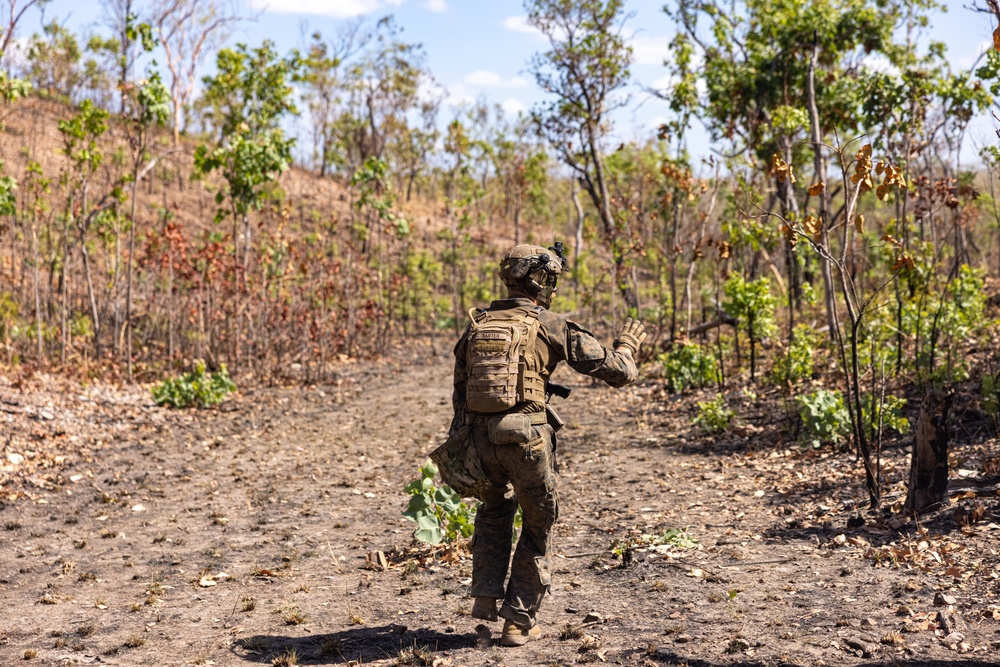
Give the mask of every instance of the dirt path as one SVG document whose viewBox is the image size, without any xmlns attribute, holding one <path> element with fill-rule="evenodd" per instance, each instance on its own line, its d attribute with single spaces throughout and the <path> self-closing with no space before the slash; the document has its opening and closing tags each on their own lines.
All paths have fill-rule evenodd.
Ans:
<svg viewBox="0 0 1000 667">
<path fill-rule="evenodd" d="M 723 442 L 687 428 L 692 402 L 662 398 L 653 382 L 621 394 L 565 375 L 575 394 L 559 408 L 568 423 L 559 440 L 561 516 L 556 529 L 553 587 L 542 614 L 544 638 L 521 649 L 501 649 L 476 634 L 467 593 L 471 564 L 455 552 L 392 563 L 387 570 L 366 569 L 366 554 L 408 550 L 413 525 L 399 515 L 407 501 L 402 489 L 443 434 L 451 414 L 449 359 L 439 357 L 405 366 L 385 365 L 367 373 L 348 372 L 337 385 L 307 390 L 262 389 L 236 397 L 219 410 L 186 413 L 132 404 L 132 417 L 111 425 L 80 424 L 110 434 L 87 459 L 75 450 L 52 485 L 0 506 L 0 664 L 219 665 L 269 664 L 293 651 L 301 664 L 527 665 L 590 662 L 649 665 L 961 663 L 996 664 L 1000 649 L 1000 599 L 995 501 L 987 501 L 985 518 L 961 533 L 952 523 L 920 533 L 903 525 L 903 535 L 877 521 L 847 529 L 861 495 L 846 455 L 814 455 L 750 422 Z M 685 527 L 697 548 L 650 544 L 650 535 Z M 887 470 L 898 477 L 905 464 L 902 450 L 887 454 Z M 619 558 L 611 554 L 617 541 L 628 539 Z M 760 402 L 759 421 L 774 407 Z M 8 444 L 19 424 L 8 420 Z"/>
</svg>

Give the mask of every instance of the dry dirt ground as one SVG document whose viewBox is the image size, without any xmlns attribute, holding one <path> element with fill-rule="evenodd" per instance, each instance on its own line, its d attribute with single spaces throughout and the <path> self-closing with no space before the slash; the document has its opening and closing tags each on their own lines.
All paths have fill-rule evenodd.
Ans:
<svg viewBox="0 0 1000 667">
<path fill-rule="evenodd" d="M 569 426 L 559 436 L 561 514 L 555 533 L 552 589 L 541 614 L 544 638 L 520 649 L 497 648 L 498 623 L 485 630 L 468 615 L 470 563 L 463 549 L 418 549 L 411 541 L 412 524 L 400 515 L 408 500 L 402 489 L 444 433 L 450 417 L 450 366 L 446 355 L 409 362 L 346 366 L 337 383 L 308 389 L 260 389 L 239 393 L 217 410 L 171 411 L 150 405 L 147 390 L 75 385 L 44 377 L 16 387 L 9 378 L 0 388 L 0 664 L 215 665 L 291 664 L 556 665 L 596 662 L 631 665 L 739 665 L 1000 664 L 999 508 L 995 497 L 965 490 L 952 506 L 916 525 L 895 517 L 859 511 L 866 499 L 850 454 L 804 449 L 786 431 L 779 399 L 734 394 L 743 422 L 724 437 L 708 437 L 688 425 L 698 396 L 666 397 L 655 379 L 622 393 L 564 374 L 575 393 L 559 407 Z M 908 463 L 902 446 L 884 453 L 888 481 L 901 479 Z M 955 462 L 968 482 L 989 466 L 958 447 Z M 686 529 L 690 543 L 656 537 L 676 528 Z M 898 483 L 889 491 L 888 505 L 900 500 Z"/>
</svg>

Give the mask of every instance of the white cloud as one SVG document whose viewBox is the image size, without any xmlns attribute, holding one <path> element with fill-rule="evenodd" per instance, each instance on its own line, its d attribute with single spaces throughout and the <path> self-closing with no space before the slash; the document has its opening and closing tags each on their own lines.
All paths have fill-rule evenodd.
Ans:
<svg viewBox="0 0 1000 667">
<path fill-rule="evenodd" d="M 887 57 L 881 54 L 872 53 L 865 56 L 860 63 L 862 67 L 870 71 L 895 76 L 900 74 L 900 70 L 889 61 Z"/>
<path fill-rule="evenodd" d="M 448 95 L 448 90 L 433 77 L 423 76 L 418 84 L 417 95 L 418 99 L 422 102 L 432 102 L 447 99 Z"/>
<path fill-rule="evenodd" d="M 398 6 L 402 5 L 407 0 L 250 0 L 250 4 L 253 9 L 282 14 L 305 14 L 325 16 L 336 18 L 347 18 L 360 16 L 377 11 L 385 5 Z"/>
<path fill-rule="evenodd" d="M 469 85 L 478 87 L 501 88 L 522 88 L 527 86 L 528 82 L 524 79 L 520 77 L 514 77 L 510 79 L 504 79 L 498 74 L 494 72 L 486 70 L 476 70 L 464 76 L 464 82 Z"/>
<path fill-rule="evenodd" d="M 447 12 L 449 8 L 446 0 L 428 0 L 425 4 L 425 8 L 432 12 L 439 13 Z"/>
<path fill-rule="evenodd" d="M 669 38 L 645 35 L 638 35 L 634 33 L 630 36 L 626 36 L 626 43 L 632 47 L 635 63 L 641 65 L 655 65 L 662 66 L 665 60 L 669 59 L 670 54 L 669 45 Z"/>
<path fill-rule="evenodd" d="M 984 64 L 983 56 L 988 50 L 994 47 L 992 38 L 979 42 L 974 49 L 964 55 L 953 60 L 954 66 L 960 70 L 966 70 L 970 68 L 978 62 L 980 65 Z"/>
<path fill-rule="evenodd" d="M 651 85 L 652 89 L 659 91 L 663 91 L 673 87 L 677 82 L 678 80 L 676 76 L 672 74 L 668 74 L 653 81 Z"/>
<path fill-rule="evenodd" d="M 474 103 L 476 99 L 474 95 L 462 84 L 454 84 L 446 88 L 445 102 L 449 105 L 457 107 L 468 104 Z"/>
<path fill-rule="evenodd" d="M 543 33 L 533 26 L 528 23 L 527 16 L 521 15 L 516 16 L 510 16 L 505 18 L 502 23 L 503 27 L 512 31 L 530 35 L 544 39 Z"/>
<path fill-rule="evenodd" d="M 524 113 L 528 110 L 525 105 L 521 100 L 515 98 L 511 98 L 504 101 L 501 105 L 505 113 L 512 116 L 516 116 L 520 113 Z"/>
</svg>

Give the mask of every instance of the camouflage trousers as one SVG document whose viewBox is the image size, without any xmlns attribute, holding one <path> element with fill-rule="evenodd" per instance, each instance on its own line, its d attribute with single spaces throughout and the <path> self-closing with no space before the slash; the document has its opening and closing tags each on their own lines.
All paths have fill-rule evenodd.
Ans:
<svg viewBox="0 0 1000 667">
<path fill-rule="evenodd" d="M 486 427 L 473 428 L 473 441 L 478 451 L 483 470 L 490 483 L 477 512 L 472 546 L 473 552 L 472 596 L 504 599 L 499 615 L 527 629 L 535 626 L 535 616 L 550 585 L 550 571 L 548 559 L 551 529 L 558 515 L 558 502 L 554 469 L 554 432 L 550 425 L 533 426 L 537 437 L 528 444 L 494 445 L 488 440 Z M 511 562 L 510 558 L 512 547 L 513 524 L 518 504 L 522 509 L 522 530 Z M 508 565 L 511 574 L 507 581 Z"/>
</svg>

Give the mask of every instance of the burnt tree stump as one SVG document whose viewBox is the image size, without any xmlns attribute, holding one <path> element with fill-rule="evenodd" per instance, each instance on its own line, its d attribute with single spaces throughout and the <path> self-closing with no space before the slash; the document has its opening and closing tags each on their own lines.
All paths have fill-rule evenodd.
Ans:
<svg viewBox="0 0 1000 667">
<path fill-rule="evenodd" d="M 949 395 L 942 401 L 938 401 L 929 392 L 922 401 L 914 433 L 914 443 L 911 458 L 911 467 L 904 510 L 909 513 L 917 514 L 938 505 L 946 503 L 949 478 L 948 467 L 948 457 L 951 434 L 948 424 L 948 415 L 954 395 Z"/>
</svg>

